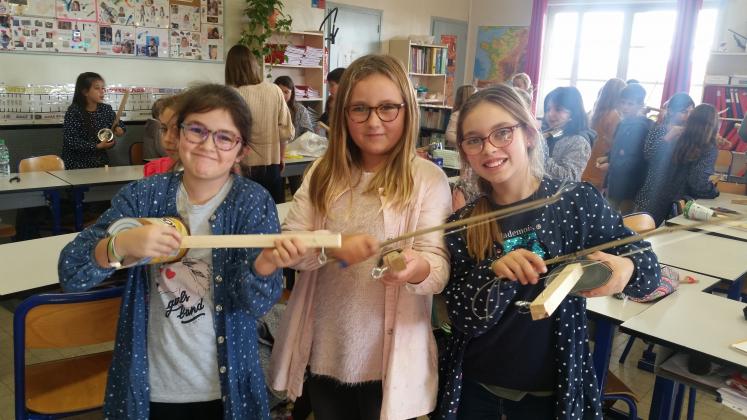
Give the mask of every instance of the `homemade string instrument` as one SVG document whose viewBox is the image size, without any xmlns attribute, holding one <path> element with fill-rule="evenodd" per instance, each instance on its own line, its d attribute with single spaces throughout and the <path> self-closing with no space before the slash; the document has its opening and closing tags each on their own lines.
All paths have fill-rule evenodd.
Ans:
<svg viewBox="0 0 747 420">
<path fill-rule="evenodd" d="M 118 126 L 120 120 L 130 93 L 129 89 L 125 91 L 125 92 L 120 103 L 113 123 L 111 128 L 103 128 L 98 131 L 97 137 L 100 142 L 111 142 L 114 138 L 114 134 L 113 130 Z"/>
</svg>

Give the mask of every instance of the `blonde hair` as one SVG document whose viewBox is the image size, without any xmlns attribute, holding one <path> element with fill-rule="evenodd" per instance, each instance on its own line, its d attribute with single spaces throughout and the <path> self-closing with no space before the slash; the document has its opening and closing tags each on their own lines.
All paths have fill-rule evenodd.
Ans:
<svg viewBox="0 0 747 420">
<path fill-rule="evenodd" d="M 402 136 L 390 152 L 383 167 L 373 176 L 365 192 L 382 191 L 388 205 L 403 207 L 409 202 L 414 188 L 412 170 L 419 127 L 419 116 L 414 89 L 401 62 L 391 56 L 383 55 L 366 55 L 354 61 L 343 74 L 331 112 L 328 149 L 320 159 L 311 176 L 309 190 L 314 209 L 321 216 L 326 216 L 332 201 L 359 179 L 362 162 L 361 151 L 352 139 L 347 126 L 346 112 L 354 86 L 358 82 L 374 74 L 384 75 L 399 88 L 405 107 L 399 112 L 404 112 L 404 128 Z"/>
<path fill-rule="evenodd" d="M 520 79 L 526 84 L 527 88 L 526 87 L 527 92 L 531 94 L 533 91 L 533 85 L 532 85 L 530 76 L 526 73 L 520 72 L 522 73 L 517 73 L 511 76 L 511 85 L 513 85 L 515 79 L 519 78 Z"/>
<path fill-rule="evenodd" d="M 514 88 L 506 85 L 499 85 L 478 92 L 471 96 L 461 109 L 457 126 L 457 144 L 462 162 L 467 162 L 467 158 L 461 146 L 464 136 L 464 120 L 477 106 L 483 103 L 488 103 L 502 108 L 520 124 L 526 140 L 528 157 L 527 178 L 533 178 L 541 180 L 544 175 L 545 143 L 537 130 L 535 120 L 527 105 Z M 470 256 L 478 260 L 495 256 L 494 243 L 502 243 L 502 236 L 499 224 L 491 222 L 468 226 L 466 234 L 467 248 Z M 491 211 L 491 198 L 492 187 L 490 183 L 482 178 L 478 178 L 477 183 L 482 194 L 476 201 L 470 213 L 466 217 L 481 215 Z"/>
</svg>

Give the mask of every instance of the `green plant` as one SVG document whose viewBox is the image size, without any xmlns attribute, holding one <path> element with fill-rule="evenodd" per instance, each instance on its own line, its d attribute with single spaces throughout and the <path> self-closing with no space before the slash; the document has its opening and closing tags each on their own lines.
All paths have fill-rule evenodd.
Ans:
<svg viewBox="0 0 747 420">
<path fill-rule="evenodd" d="M 292 17 L 283 12 L 283 4 L 282 0 L 246 0 L 246 7 L 243 11 L 248 18 L 248 22 L 242 33 L 239 43 L 248 47 L 255 56 L 263 63 L 264 57 L 273 52 L 273 46 L 268 45 L 268 40 L 274 32 L 281 34 L 291 32 Z"/>
</svg>

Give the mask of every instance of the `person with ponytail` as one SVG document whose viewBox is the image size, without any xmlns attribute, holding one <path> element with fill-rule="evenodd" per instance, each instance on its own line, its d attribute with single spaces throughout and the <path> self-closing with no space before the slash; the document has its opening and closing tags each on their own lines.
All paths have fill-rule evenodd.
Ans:
<svg viewBox="0 0 747 420">
<path fill-rule="evenodd" d="M 435 418 L 440 419 L 574 419 L 602 419 L 599 391 L 588 346 L 588 332 L 585 311 L 585 297 L 611 295 L 622 291 L 631 296 L 644 296 L 658 287 L 660 274 L 655 254 L 641 241 L 591 254 L 586 258 L 602 262 L 610 271 L 609 279 L 603 286 L 566 297 L 552 316 L 544 320 L 533 321 L 528 311 L 517 306 L 516 301 L 533 301 L 543 290 L 548 272 L 556 267 L 546 265 L 544 260 L 633 235 L 623 224 L 620 215 L 611 209 L 596 188 L 587 183 L 563 182 L 546 177 L 544 170 L 545 143 L 536 128 L 530 111 L 515 90 L 505 85 L 477 92 L 463 106 L 457 128 L 459 154 L 475 171 L 483 196 L 450 216 L 450 222 L 560 194 L 561 199 L 552 204 L 495 221 L 477 224 L 447 232 L 446 240 L 451 259 L 451 274 L 443 295 L 446 300 L 452 333 L 440 355 L 439 399 Z"/>
</svg>

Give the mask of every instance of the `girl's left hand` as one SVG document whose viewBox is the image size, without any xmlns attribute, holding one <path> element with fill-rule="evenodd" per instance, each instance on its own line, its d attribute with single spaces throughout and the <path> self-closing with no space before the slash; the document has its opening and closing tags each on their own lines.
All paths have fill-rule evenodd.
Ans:
<svg viewBox="0 0 747 420">
<path fill-rule="evenodd" d="M 403 270 L 398 272 L 387 270 L 381 280 L 386 286 L 400 286 L 406 283 L 417 284 L 425 280 L 430 273 L 430 265 L 427 260 L 420 255 L 420 253 L 411 249 L 407 249 L 401 252 L 401 254 L 405 261 L 407 267 Z"/>
<path fill-rule="evenodd" d="M 591 290 L 579 293 L 581 295 L 587 298 L 592 297 L 607 296 L 622 292 L 625 287 L 628 283 L 634 271 L 634 265 L 631 259 L 598 251 L 586 256 L 592 260 L 601 261 L 609 267 L 612 271 L 610 279 L 605 285 Z"/>
<path fill-rule="evenodd" d="M 122 127 L 118 126 L 113 130 L 113 131 L 116 136 L 119 137 L 123 136 L 124 134 L 124 130 Z"/>
</svg>

